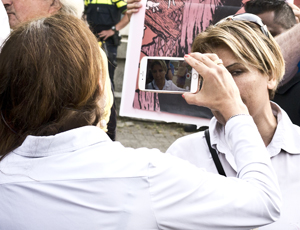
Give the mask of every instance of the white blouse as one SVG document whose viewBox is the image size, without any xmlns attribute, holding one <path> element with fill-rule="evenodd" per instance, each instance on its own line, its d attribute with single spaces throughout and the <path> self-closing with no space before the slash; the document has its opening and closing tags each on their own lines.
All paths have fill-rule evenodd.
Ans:
<svg viewBox="0 0 300 230">
<path fill-rule="evenodd" d="M 300 230 L 300 128 L 292 123 L 286 113 L 276 104 L 271 102 L 273 113 L 277 117 L 278 125 L 272 140 L 267 149 L 278 178 L 283 198 L 283 205 L 280 219 L 275 223 L 259 228 L 261 230 Z M 174 142 L 166 152 L 186 160 L 200 168 L 205 168 L 208 172 L 218 173 L 210 153 L 204 136 L 204 132 L 201 132 L 183 137 Z M 227 176 L 230 177 L 236 177 L 238 174 L 238 166 L 235 161 L 234 156 L 229 146 L 226 141 L 225 128 L 220 125 L 214 117 L 210 123 L 209 128 L 212 146 L 216 148 L 221 162 Z"/>
<path fill-rule="evenodd" d="M 252 118 L 248 116 L 237 116 L 228 121 L 225 128 L 226 132 L 225 138 L 231 142 L 232 152 L 235 156 L 239 179 L 233 177 L 229 178 L 210 173 L 176 157 L 161 153 L 156 149 L 151 150 L 144 148 L 136 149 L 126 148 L 117 142 L 112 142 L 102 130 L 93 126 L 88 126 L 46 137 L 28 136 L 21 146 L 12 152 L 0 162 L 0 229 L 11 230 L 66 230 L 72 229 L 89 230 L 102 229 L 123 230 L 178 229 L 182 230 L 193 229 L 210 229 L 214 230 L 223 229 L 247 229 L 270 223 L 279 217 L 281 198 L 275 173 L 273 169 L 266 149 L 260 137 Z M 199 148 L 199 152 L 207 150 Z M 247 144 L 247 149 L 241 148 Z"/>
</svg>

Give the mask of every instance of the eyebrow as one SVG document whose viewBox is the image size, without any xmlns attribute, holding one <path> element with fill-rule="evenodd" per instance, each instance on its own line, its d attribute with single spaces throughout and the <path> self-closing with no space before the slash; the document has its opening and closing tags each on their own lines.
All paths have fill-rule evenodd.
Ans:
<svg viewBox="0 0 300 230">
<path fill-rule="evenodd" d="M 234 63 L 225 67 L 227 69 L 236 65 L 238 65 L 245 66 L 241 63 Z"/>
</svg>

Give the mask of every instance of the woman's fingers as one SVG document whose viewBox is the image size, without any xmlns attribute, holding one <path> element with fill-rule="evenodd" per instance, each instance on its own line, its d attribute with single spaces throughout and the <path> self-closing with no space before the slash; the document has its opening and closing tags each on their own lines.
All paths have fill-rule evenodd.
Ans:
<svg viewBox="0 0 300 230">
<path fill-rule="evenodd" d="M 194 68 L 203 78 L 203 82 L 201 90 L 197 94 L 185 93 L 183 96 L 188 103 L 200 106 L 204 106 L 216 111 L 219 111 L 226 122 L 230 116 L 240 113 L 248 114 L 247 107 L 243 103 L 240 97 L 239 91 L 231 75 L 223 65 L 219 58 L 216 54 L 207 54 L 193 53 L 185 56 L 186 62 Z"/>
<path fill-rule="evenodd" d="M 140 1 L 142 0 L 127 0 L 127 9 L 126 13 L 128 16 L 130 20 L 132 14 L 135 13 L 137 13 L 142 6 L 142 3 Z"/>
<path fill-rule="evenodd" d="M 218 56 L 216 54 L 210 53 L 203 54 L 196 52 L 195 53 L 191 53 L 190 56 L 199 61 L 207 66 L 211 68 L 216 67 L 217 61 L 220 60 Z"/>
<path fill-rule="evenodd" d="M 225 69 L 223 65 L 219 65 L 215 62 L 221 59 L 215 54 L 208 54 L 194 53 L 185 56 L 186 62 L 194 68 L 203 78 L 202 88 L 200 92 L 196 94 L 184 94 L 186 101 L 190 104 L 194 104 L 196 105 L 210 107 L 211 109 L 215 109 L 212 103 L 208 103 L 213 100 L 215 100 L 219 95 L 215 92 L 221 92 L 225 91 L 223 81 L 223 77 L 231 77 L 227 70 Z M 223 76 L 227 74 L 229 76 Z"/>
<path fill-rule="evenodd" d="M 190 65 L 202 76 L 204 75 L 204 76 L 208 77 L 212 74 L 215 74 L 216 71 L 219 72 L 226 70 L 223 65 L 223 63 L 221 59 L 215 54 L 208 54 L 194 53 L 189 54 L 191 55 L 186 55 L 185 58 L 186 62 Z"/>
</svg>

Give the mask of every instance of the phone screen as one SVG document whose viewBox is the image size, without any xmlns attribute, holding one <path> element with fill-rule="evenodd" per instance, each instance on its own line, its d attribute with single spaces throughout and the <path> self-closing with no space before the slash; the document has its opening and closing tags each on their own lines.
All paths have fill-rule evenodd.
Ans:
<svg viewBox="0 0 300 230">
<path fill-rule="evenodd" d="M 180 58 L 180 60 L 158 59 L 154 59 L 148 58 L 147 61 L 146 77 L 145 86 L 145 90 L 180 91 L 187 92 L 191 90 L 192 76 L 192 67 L 185 62 L 183 58 Z"/>
</svg>

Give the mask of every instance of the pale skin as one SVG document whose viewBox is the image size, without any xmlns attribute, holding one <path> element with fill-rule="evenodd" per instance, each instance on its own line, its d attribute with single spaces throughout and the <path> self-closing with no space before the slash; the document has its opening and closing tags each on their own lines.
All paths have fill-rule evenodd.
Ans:
<svg viewBox="0 0 300 230">
<path fill-rule="evenodd" d="M 61 7 L 61 3 L 57 0 L 2 0 L 2 1 L 7 12 L 9 18 L 9 22 L 10 26 L 12 29 L 16 27 L 21 23 L 37 17 L 44 16 L 49 16 L 57 12 L 58 12 Z"/>
<path fill-rule="evenodd" d="M 217 65 L 214 63 L 210 64 L 215 67 L 215 71 L 219 72 L 219 74 L 225 74 L 233 80 L 236 84 L 238 88 L 240 93 L 241 99 L 248 109 L 250 114 L 253 118 L 256 124 L 264 142 L 266 146 L 271 142 L 277 126 L 277 121 L 275 116 L 273 115 L 270 103 L 268 91 L 269 89 L 273 89 L 276 85 L 276 81 L 274 77 L 271 77 L 263 74 L 256 69 L 248 65 L 244 65 L 236 58 L 231 50 L 225 46 L 221 46 L 213 50 L 216 55 L 223 60 L 224 65 Z M 218 111 L 212 110 L 214 115 L 221 123 L 225 124 L 226 118 Z M 199 73 L 204 77 L 206 74 Z M 202 99 L 197 100 L 200 102 Z M 211 92 L 217 92 L 216 90 Z M 200 55 L 198 54 L 192 54 L 195 55 Z"/>
</svg>

